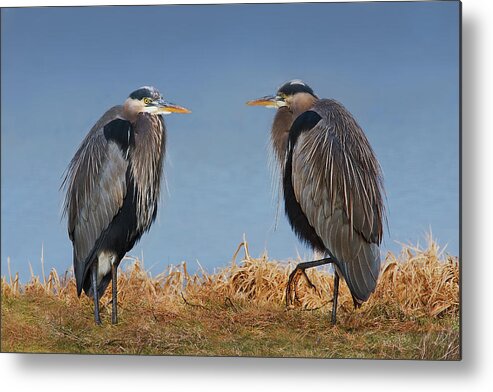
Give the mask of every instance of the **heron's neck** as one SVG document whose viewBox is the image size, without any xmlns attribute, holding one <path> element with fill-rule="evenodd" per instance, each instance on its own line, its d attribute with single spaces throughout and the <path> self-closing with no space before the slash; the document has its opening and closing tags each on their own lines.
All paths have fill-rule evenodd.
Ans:
<svg viewBox="0 0 493 392">
<path fill-rule="evenodd" d="M 132 123 L 132 124 L 136 122 L 138 115 L 143 111 L 144 105 L 141 101 L 129 98 L 125 101 L 125 102 L 123 106 L 123 112 L 126 119 Z"/>
<path fill-rule="evenodd" d="M 276 112 L 273 123 L 271 133 L 271 139 L 273 150 L 275 154 L 277 161 L 282 168 L 284 164 L 290 128 L 294 120 L 293 113 L 286 107 L 280 107 Z"/>
<path fill-rule="evenodd" d="M 290 104 L 290 108 L 293 113 L 293 118 L 296 119 L 300 115 L 305 112 L 309 110 L 313 107 L 317 100 L 317 98 L 310 94 L 306 93 L 297 93 L 293 98 Z"/>
<path fill-rule="evenodd" d="M 310 94 L 298 93 L 290 103 L 290 107 L 282 107 L 277 110 L 274 120 L 271 133 L 271 139 L 276 158 L 281 167 L 283 169 L 290 129 L 295 119 L 304 112 L 311 109 L 317 101 L 317 98 Z"/>
</svg>

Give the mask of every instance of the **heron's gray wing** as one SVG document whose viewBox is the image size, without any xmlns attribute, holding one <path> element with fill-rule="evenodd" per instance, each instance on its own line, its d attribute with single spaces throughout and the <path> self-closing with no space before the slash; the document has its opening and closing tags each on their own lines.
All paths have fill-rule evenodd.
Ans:
<svg viewBox="0 0 493 392">
<path fill-rule="evenodd" d="M 128 166 L 127 155 L 123 144 L 130 139 L 131 127 L 129 122 L 120 118 L 120 111 L 114 108 L 103 116 L 101 120 L 94 126 L 82 143 L 70 164 L 65 181 L 67 189 L 65 205 L 65 211 L 68 216 L 68 232 L 73 243 L 74 253 L 74 269 L 76 277 L 78 294 L 80 294 L 87 270 L 96 255 L 98 244 L 104 231 L 109 225 L 122 206 L 127 190 L 126 175 Z"/>
<path fill-rule="evenodd" d="M 348 113 L 334 115 L 334 107 L 328 116 L 325 111 L 318 111 L 321 119 L 314 127 L 300 132 L 292 149 L 292 183 L 295 196 L 308 221 L 329 251 L 339 262 L 339 267 L 354 297 L 359 301 L 365 301 L 375 289 L 380 266 L 379 244 L 381 240 L 382 214 L 382 203 L 380 190 L 379 167 L 375 173 L 375 158 L 371 150 L 366 149 L 366 145 L 361 143 L 361 137 L 366 138 L 357 124 L 347 120 Z M 294 123 L 292 129 L 302 126 L 303 114 Z M 352 132 L 357 135 L 347 135 Z"/>
</svg>

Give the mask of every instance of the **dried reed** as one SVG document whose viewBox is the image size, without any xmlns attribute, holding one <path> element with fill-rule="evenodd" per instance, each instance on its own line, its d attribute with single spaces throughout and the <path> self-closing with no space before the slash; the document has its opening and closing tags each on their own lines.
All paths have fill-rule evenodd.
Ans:
<svg viewBox="0 0 493 392">
<path fill-rule="evenodd" d="M 270 261 L 266 253 L 257 259 L 249 255 L 247 242 L 241 242 L 230 264 L 214 273 L 208 273 L 201 268 L 197 273 L 189 274 L 185 261 L 178 266 L 169 266 L 166 271 L 154 277 L 142 268 L 142 263 L 135 257 L 119 275 L 119 301 L 124 307 L 128 300 L 151 304 L 154 308 L 159 308 L 160 304 L 169 309 L 182 305 L 203 307 L 226 306 L 236 307 L 251 306 L 284 307 L 285 289 L 290 271 L 294 268 L 295 262 L 284 262 Z M 457 258 L 443 254 L 436 243 L 430 237 L 426 248 L 404 245 L 400 255 L 396 256 L 390 252 L 386 255 L 376 291 L 362 308 L 363 312 L 380 317 L 439 317 L 447 314 L 456 315 L 459 310 L 459 263 Z M 61 277 L 54 268 L 42 281 L 32 273 L 30 281 L 24 285 L 20 284 L 18 273 L 13 279 L 9 271 L 9 281 L 4 275 L 1 279 L 2 297 L 18 296 L 24 293 L 43 293 L 58 297 L 68 303 L 77 302 L 74 278 L 71 273 L 66 273 Z M 298 306 L 305 310 L 313 310 L 329 305 L 332 296 L 333 278 L 330 268 L 310 269 L 308 276 L 316 288 L 311 288 L 301 278 L 297 286 Z M 347 287 L 343 284 L 340 291 L 340 303 L 344 313 L 353 313 L 352 300 Z M 245 251 L 242 260 L 238 263 L 236 259 L 242 247 Z M 381 309 L 391 309 L 396 312 L 385 314 Z M 107 303 L 110 299 L 108 293 L 101 300 Z"/>
</svg>

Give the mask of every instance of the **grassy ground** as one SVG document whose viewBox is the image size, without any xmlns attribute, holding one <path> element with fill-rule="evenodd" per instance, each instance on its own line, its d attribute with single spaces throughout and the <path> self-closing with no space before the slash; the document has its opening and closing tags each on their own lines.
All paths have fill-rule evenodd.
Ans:
<svg viewBox="0 0 493 392">
<path fill-rule="evenodd" d="M 55 270 L 44 280 L 34 276 L 27 285 L 20 285 L 17 278 L 2 277 L 1 332 L 1 351 L 6 352 L 50 352 L 134 354 L 298 357 L 337 358 L 389 358 L 455 360 L 460 359 L 459 322 L 459 269 L 457 258 L 441 255 L 437 245 L 431 241 L 426 249 L 404 248 L 399 256 L 387 255 L 376 292 L 360 309 L 355 310 L 346 285 L 342 284 L 337 326 L 330 326 L 332 276 L 327 269 L 311 270 L 308 274 L 317 289 L 311 289 L 301 277 L 297 285 L 298 302 L 288 310 L 285 305 L 284 291 L 289 273 L 295 263 L 282 263 L 268 260 L 267 255 L 257 259 L 251 257 L 245 244 L 243 261 L 235 261 L 237 254 L 229 266 L 214 274 L 205 273 L 188 274 L 185 263 L 155 277 L 150 277 L 136 260 L 119 277 L 119 324 L 111 325 L 110 289 L 102 299 L 103 326 L 94 326 L 91 300 L 85 297 L 77 298 L 73 277 L 59 277 Z"/>
</svg>

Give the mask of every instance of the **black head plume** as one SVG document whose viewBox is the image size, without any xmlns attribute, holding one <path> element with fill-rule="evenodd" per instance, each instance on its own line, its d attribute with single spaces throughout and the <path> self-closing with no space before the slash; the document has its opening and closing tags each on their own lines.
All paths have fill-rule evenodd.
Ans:
<svg viewBox="0 0 493 392">
<path fill-rule="evenodd" d="M 315 97 L 317 97 L 316 96 L 313 91 L 307 84 L 300 80 L 291 80 L 282 85 L 278 90 L 278 94 L 293 95 L 297 93 L 301 93 L 302 92 L 310 94 Z"/>
<path fill-rule="evenodd" d="M 160 98 L 161 96 L 160 92 L 154 87 L 150 86 L 144 86 L 136 90 L 129 95 L 130 98 L 140 100 L 147 97 L 152 99 L 155 100 Z"/>
</svg>

